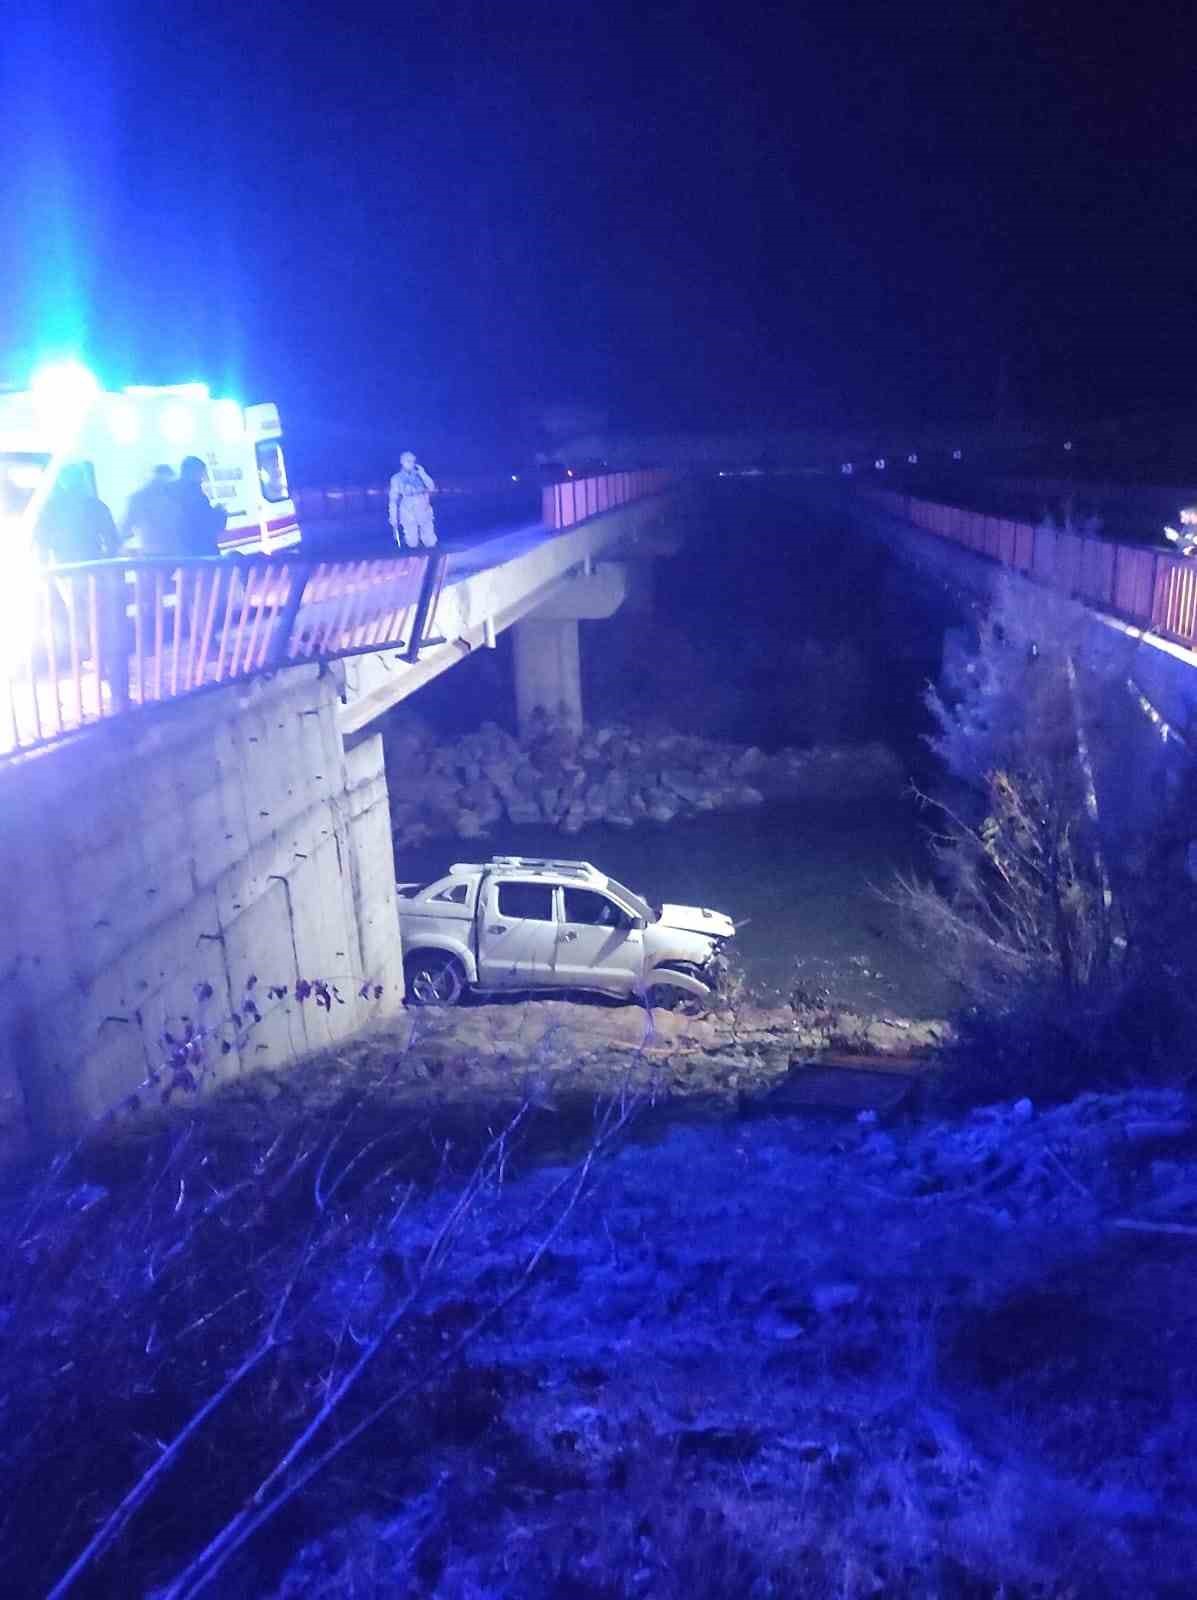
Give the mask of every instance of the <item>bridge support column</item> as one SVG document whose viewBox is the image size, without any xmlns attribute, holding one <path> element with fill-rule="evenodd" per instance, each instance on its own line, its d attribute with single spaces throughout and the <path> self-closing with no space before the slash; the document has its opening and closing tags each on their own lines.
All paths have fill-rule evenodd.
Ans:
<svg viewBox="0 0 1197 1600">
<path fill-rule="evenodd" d="M 541 710 L 558 719 L 573 732 L 580 732 L 583 722 L 578 619 L 572 618 L 543 620 L 534 616 L 517 624 L 513 630 L 517 721 L 521 735 L 527 731 L 537 711 Z"/>
<path fill-rule="evenodd" d="M 627 569 L 623 563 L 601 562 L 563 580 L 538 608 L 513 628 L 517 717 L 520 734 L 526 733 L 538 708 L 577 734 L 583 722 L 578 621 L 583 618 L 594 620 L 611 617 L 627 595 Z"/>
</svg>

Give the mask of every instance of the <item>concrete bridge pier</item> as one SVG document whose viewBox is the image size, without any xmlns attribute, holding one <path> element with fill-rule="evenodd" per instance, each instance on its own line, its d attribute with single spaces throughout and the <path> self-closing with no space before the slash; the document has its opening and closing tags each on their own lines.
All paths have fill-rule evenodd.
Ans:
<svg viewBox="0 0 1197 1600">
<path fill-rule="evenodd" d="M 538 712 L 546 713 L 577 734 L 583 726 L 579 621 L 607 619 L 619 609 L 628 591 L 627 567 L 621 562 L 599 562 L 593 569 L 566 579 L 544 603 L 513 628 L 517 722 L 521 733 L 527 732 Z"/>
</svg>

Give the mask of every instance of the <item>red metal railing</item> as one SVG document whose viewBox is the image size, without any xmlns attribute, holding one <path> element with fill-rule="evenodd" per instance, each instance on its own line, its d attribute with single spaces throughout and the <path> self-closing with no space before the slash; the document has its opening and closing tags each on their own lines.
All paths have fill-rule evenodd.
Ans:
<svg viewBox="0 0 1197 1600">
<path fill-rule="evenodd" d="M 672 475 L 662 470 L 646 469 L 571 479 L 542 488 L 542 518 L 545 528 L 558 532 L 592 516 L 666 489 Z M 300 489 L 293 491 L 299 525 L 353 520 L 359 522 L 368 517 L 385 524 L 389 489 L 386 484 Z M 469 493 L 464 486 L 442 484 L 437 493 Z M 479 481 L 482 488 L 508 488 L 510 480 Z"/>
<path fill-rule="evenodd" d="M 1167 552 L 1009 520 L 963 508 L 886 491 L 863 491 L 870 500 L 911 524 L 1002 563 L 1099 610 L 1107 611 L 1188 647 L 1197 649 L 1197 561 Z"/>
<path fill-rule="evenodd" d="M 591 516 L 602 513 L 664 490 L 669 484 L 671 475 L 663 470 L 646 469 L 637 471 L 611 473 L 596 477 L 569 480 L 546 486 L 543 490 L 542 520 L 547 528 L 557 531 L 573 526 Z"/>
<path fill-rule="evenodd" d="M 352 654 L 387 646 L 415 658 L 427 638 L 445 573 L 446 558 L 438 553 L 415 553 L 378 560 L 312 564 L 294 560 L 234 559 L 113 561 L 54 569 L 31 578 L 0 649 L 0 758 L 42 746 L 104 719 L 299 662 Z"/>
</svg>

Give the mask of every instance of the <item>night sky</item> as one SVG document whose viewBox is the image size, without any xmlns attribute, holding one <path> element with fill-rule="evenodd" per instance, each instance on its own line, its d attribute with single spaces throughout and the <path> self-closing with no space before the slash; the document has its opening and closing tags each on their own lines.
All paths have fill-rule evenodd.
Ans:
<svg viewBox="0 0 1197 1600">
<path fill-rule="evenodd" d="M 403 434 L 462 457 L 529 454 L 545 407 L 594 406 L 622 426 L 728 426 L 872 419 L 1102 414 L 1190 406 L 1197 337 L 1193 295 L 1197 104 L 1184 46 L 1186 5 L 881 3 L 685 5 L 415 3 L 123 6 L 9 7 L 0 39 L 5 155 L 0 230 L 0 373 L 20 380 L 41 351 L 74 345 L 109 382 L 206 379 L 224 393 L 277 399 L 303 434 L 351 455 Z"/>
</svg>

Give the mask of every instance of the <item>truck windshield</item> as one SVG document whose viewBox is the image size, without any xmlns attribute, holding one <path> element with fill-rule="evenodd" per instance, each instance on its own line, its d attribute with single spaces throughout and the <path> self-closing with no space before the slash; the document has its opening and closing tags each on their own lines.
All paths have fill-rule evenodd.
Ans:
<svg viewBox="0 0 1197 1600">
<path fill-rule="evenodd" d="M 49 463 L 49 455 L 28 452 L 10 452 L 0 454 L 0 519 L 15 519 L 20 517 L 28 505 Z"/>
<path fill-rule="evenodd" d="M 653 906 L 642 897 L 624 886 L 615 879 L 608 877 L 606 881 L 608 889 L 637 915 L 643 918 L 647 924 L 659 920 L 660 910 Z"/>
</svg>

